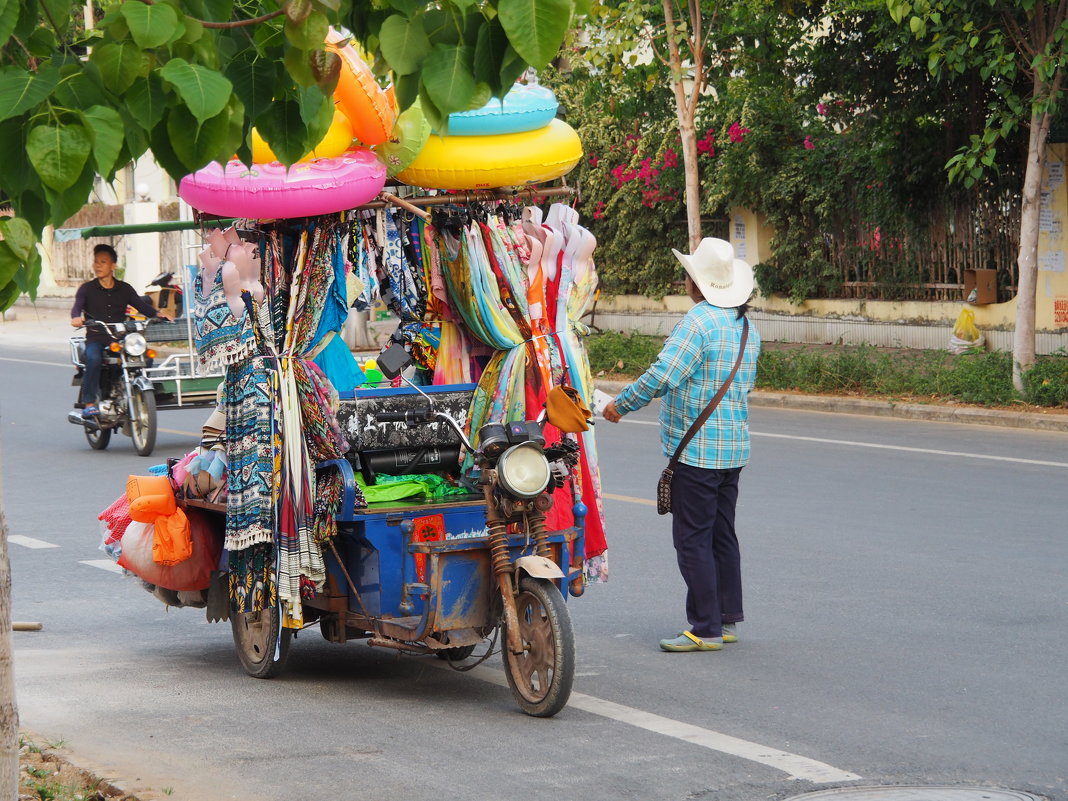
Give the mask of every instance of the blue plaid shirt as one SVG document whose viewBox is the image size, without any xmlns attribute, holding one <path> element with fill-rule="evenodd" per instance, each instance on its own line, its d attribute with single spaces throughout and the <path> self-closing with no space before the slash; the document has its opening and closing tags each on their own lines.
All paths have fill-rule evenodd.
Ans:
<svg viewBox="0 0 1068 801">
<path fill-rule="evenodd" d="M 624 414 L 644 407 L 657 397 L 664 397 L 660 414 L 662 448 L 666 457 L 672 456 L 689 427 L 705 408 L 730 373 L 738 354 L 742 325 L 735 309 L 724 309 L 702 302 L 693 307 L 675 327 L 655 361 L 643 375 L 623 389 L 615 399 L 617 411 Z M 723 399 L 680 456 L 680 461 L 690 466 L 712 469 L 726 469 L 744 466 L 749 459 L 748 394 L 754 385 L 760 344 L 759 334 L 750 321 L 746 352 L 738 372 Z"/>
</svg>

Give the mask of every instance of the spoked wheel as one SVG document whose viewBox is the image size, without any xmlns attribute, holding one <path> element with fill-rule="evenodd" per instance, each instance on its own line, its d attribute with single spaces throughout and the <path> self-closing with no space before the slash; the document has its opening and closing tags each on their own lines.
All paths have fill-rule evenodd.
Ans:
<svg viewBox="0 0 1068 801">
<path fill-rule="evenodd" d="M 244 669 L 250 676 L 266 679 L 279 674 L 283 669 L 287 660 L 291 641 L 291 630 L 281 627 L 277 608 L 268 608 L 261 611 L 248 613 L 229 613 L 235 645 L 239 659 Z M 275 660 L 276 645 L 280 656 Z"/>
<path fill-rule="evenodd" d="M 569 615 L 559 590 L 549 581 L 525 577 L 521 581 L 516 603 L 520 637 L 525 651 L 517 656 L 509 651 L 506 638 L 503 649 L 506 677 L 518 704 L 528 714 L 539 717 L 552 717 L 566 705 L 572 688 L 575 668 L 575 648 L 573 631 Z"/>
<path fill-rule="evenodd" d="M 130 431 L 136 452 L 141 456 L 149 456 L 154 448 L 157 431 L 157 412 L 154 392 L 150 390 L 133 391 L 130 427 Z"/>
<path fill-rule="evenodd" d="M 86 438 L 91 448 L 95 450 L 103 450 L 107 448 L 110 441 L 112 431 L 98 426 L 86 426 L 84 430 Z"/>
</svg>

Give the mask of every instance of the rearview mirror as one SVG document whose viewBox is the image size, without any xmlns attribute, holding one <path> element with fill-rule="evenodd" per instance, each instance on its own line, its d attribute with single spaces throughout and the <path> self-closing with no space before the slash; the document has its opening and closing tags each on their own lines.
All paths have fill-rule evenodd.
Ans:
<svg viewBox="0 0 1068 801">
<path fill-rule="evenodd" d="M 393 343 L 380 353 L 376 360 L 377 366 L 384 377 L 391 380 L 400 375 L 403 370 L 413 363 L 410 355 L 403 346 L 397 343 Z"/>
</svg>

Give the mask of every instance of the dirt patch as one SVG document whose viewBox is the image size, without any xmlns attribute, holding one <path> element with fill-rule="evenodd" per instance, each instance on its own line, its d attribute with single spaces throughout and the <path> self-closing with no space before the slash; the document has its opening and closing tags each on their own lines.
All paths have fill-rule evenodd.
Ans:
<svg viewBox="0 0 1068 801">
<path fill-rule="evenodd" d="M 19 758 L 19 792 L 18 801 L 142 801 L 139 797 L 125 792 L 107 780 L 71 763 L 54 747 L 36 742 L 23 735 L 20 739 Z"/>
</svg>

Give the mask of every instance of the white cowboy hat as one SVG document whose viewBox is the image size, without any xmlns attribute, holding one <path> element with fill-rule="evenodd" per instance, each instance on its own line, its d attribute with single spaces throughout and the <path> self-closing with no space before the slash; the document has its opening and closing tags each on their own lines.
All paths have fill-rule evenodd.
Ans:
<svg viewBox="0 0 1068 801">
<path fill-rule="evenodd" d="M 704 297 L 712 305 L 725 308 L 738 307 L 748 300 L 754 290 L 754 278 L 752 268 L 743 260 L 734 258 L 734 250 L 731 244 L 725 240 L 709 237 L 702 240 L 692 255 L 686 255 L 677 250 L 671 249 Z"/>
</svg>

